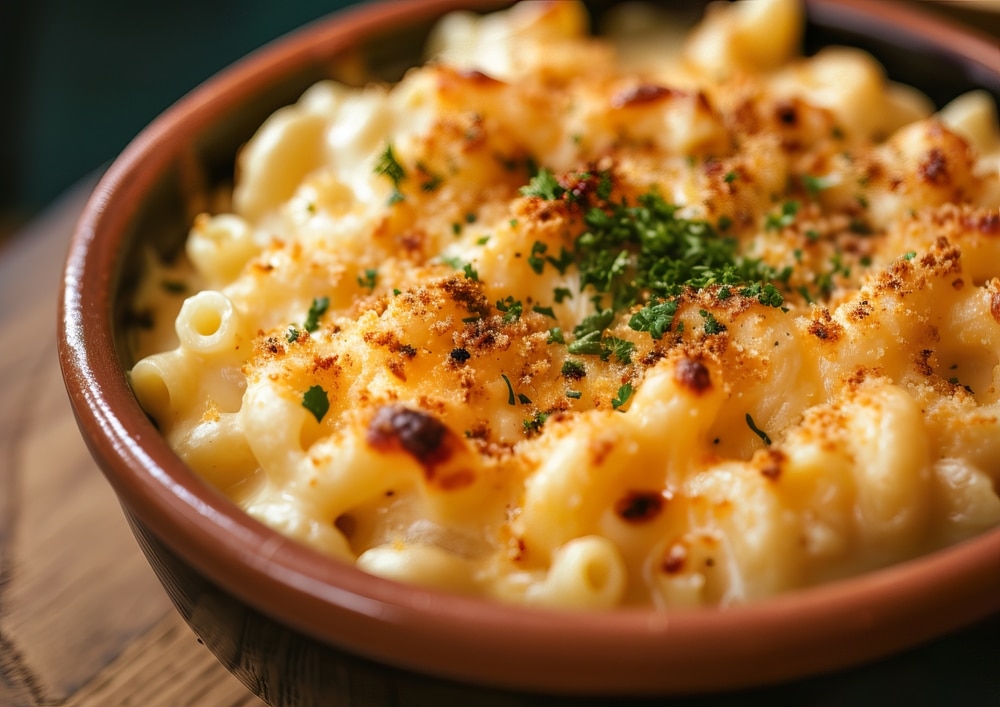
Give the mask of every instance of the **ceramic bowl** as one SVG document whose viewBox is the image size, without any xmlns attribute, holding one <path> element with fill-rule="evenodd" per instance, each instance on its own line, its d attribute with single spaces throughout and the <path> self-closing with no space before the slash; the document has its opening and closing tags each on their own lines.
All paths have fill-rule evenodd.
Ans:
<svg viewBox="0 0 1000 707">
<path fill-rule="evenodd" d="M 132 364 L 122 334 L 140 246 L 152 243 L 165 253 L 177 248 L 210 191 L 231 181 L 235 154 L 265 117 L 323 77 L 356 82 L 368 78 L 396 79 L 419 58 L 424 38 L 435 17 L 468 3 L 457 0 L 414 0 L 407 2 L 365 4 L 305 28 L 257 52 L 193 91 L 143 131 L 106 172 L 84 211 L 69 252 L 60 311 L 60 358 L 65 381 L 78 422 L 92 455 L 114 489 L 142 549 L 177 608 L 206 646 L 251 690 L 273 705 L 521 705 L 608 700 L 744 689 L 832 671 L 886 656 L 1000 612 L 1000 529 L 920 559 L 866 575 L 742 607 L 670 613 L 642 610 L 572 614 L 506 606 L 394 583 L 324 557 L 254 521 L 183 465 L 138 406 L 123 373 Z M 920 86 L 940 104 L 972 87 L 985 87 L 1000 100 L 1000 55 L 994 41 L 935 20 L 901 4 L 859 0 L 809 0 L 806 50 L 830 43 L 861 45 L 883 62 L 892 78 Z M 609 3 L 596 3 L 592 12 L 600 14 Z"/>
</svg>

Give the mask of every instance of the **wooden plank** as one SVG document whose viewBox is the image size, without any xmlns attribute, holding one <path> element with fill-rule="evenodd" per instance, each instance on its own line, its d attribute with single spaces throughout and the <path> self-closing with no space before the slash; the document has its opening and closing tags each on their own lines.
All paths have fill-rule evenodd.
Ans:
<svg viewBox="0 0 1000 707">
<path fill-rule="evenodd" d="M 104 707 L 108 705 L 155 707 L 201 704 L 222 707 L 260 707 L 264 704 L 253 695 L 215 659 L 190 630 L 176 612 L 170 612 L 144 636 L 131 645 L 90 683 L 77 692 L 67 703 L 67 707 Z"/>
<path fill-rule="evenodd" d="M 4 704 L 60 703 L 109 664 L 131 642 L 173 609 L 137 547 L 110 488 L 90 458 L 72 416 L 58 369 L 55 338 L 57 292 L 70 233 L 91 184 L 84 184 L 4 250 L 0 265 L 0 380 L 5 398 L 0 410 L 0 628 L 3 656 L 0 660 L 0 701 Z"/>
</svg>

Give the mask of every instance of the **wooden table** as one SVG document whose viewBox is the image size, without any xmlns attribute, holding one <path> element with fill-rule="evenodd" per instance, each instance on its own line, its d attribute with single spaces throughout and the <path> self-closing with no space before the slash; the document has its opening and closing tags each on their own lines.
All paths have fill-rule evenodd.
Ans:
<svg viewBox="0 0 1000 707">
<path fill-rule="evenodd" d="M 70 232 L 93 182 L 79 185 L 9 243 L 0 246 L 0 508 L 0 705 L 14 707 L 47 705 L 248 707 L 262 705 L 212 657 L 173 609 L 135 543 L 109 486 L 91 461 L 74 422 L 59 373 L 55 350 L 55 308 L 59 279 Z M 930 644 L 874 665 L 773 690 L 733 697 L 724 704 L 987 704 L 1000 694 L 1000 616 Z"/>
<path fill-rule="evenodd" d="M 59 373 L 55 348 L 56 296 L 70 232 L 93 182 L 81 184 L 0 250 L 0 456 L 0 706 L 72 705 L 101 707 L 191 705 L 247 707 L 263 704 L 221 666 L 188 628 L 172 606 L 135 543 L 109 485 L 92 462 L 77 429 Z"/>
</svg>

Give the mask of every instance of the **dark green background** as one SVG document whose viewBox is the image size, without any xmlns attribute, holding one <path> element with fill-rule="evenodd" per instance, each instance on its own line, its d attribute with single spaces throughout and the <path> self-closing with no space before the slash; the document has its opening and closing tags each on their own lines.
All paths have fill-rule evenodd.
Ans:
<svg viewBox="0 0 1000 707">
<path fill-rule="evenodd" d="M 194 87 L 245 54 L 306 23 L 360 1 L 349 0 L 0 0 L 0 212 L 24 218 L 39 210 L 82 177 L 103 167 L 155 116 Z"/>
</svg>

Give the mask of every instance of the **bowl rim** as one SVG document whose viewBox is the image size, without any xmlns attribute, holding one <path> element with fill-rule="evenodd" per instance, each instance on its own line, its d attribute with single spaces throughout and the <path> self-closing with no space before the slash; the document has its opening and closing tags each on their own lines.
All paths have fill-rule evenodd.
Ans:
<svg viewBox="0 0 1000 707">
<path fill-rule="evenodd" d="M 742 606 L 666 612 L 650 609 L 628 609 L 582 614 L 511 606 L 398 583 L 370 575 L 288 539 L 255 520 L 202 481 L 170 449 L 136 402 L 116 354 L 112 312 L 117 257 L 141 195 L 178 156 L 178 131 L 203 129 L 235 104 L 249 99 L 258 80 L 272 80 L 372 34 L 385 24 L 413 22 L 470 4 L 462 0 L 428 0 L 408 3 L 376 2 L 355 6 L 293 32 L 225 69 L 169 108 L 136 137 L 106 171 L 83 210 L 68 251 L 60 297 L 58 343 L 60 365 L 73 410 L 88 446 L 124 507 L 185 562 L 249 606 L 317 640 L 395 666 L 442 677 L 514 689 L 568 693 L 646 694 L 746 687 L 843 667 L 899 650 L 1000 611 L 1000 527 L 938 552 L 880 570 Z M 982 38 L 909 7 L 866 0 L 806 0 L 807 7 L 821 17 L 843 10 L 874 23 L 874 9 L 896 27 L 944 42 L 949 50 L 1000 76 L 1000 55 Z M 506 4 L 504 0 L 484 0 L 484 8 Z M 810 649 L 826 645 L 820 656 Z"/>
</svg>

